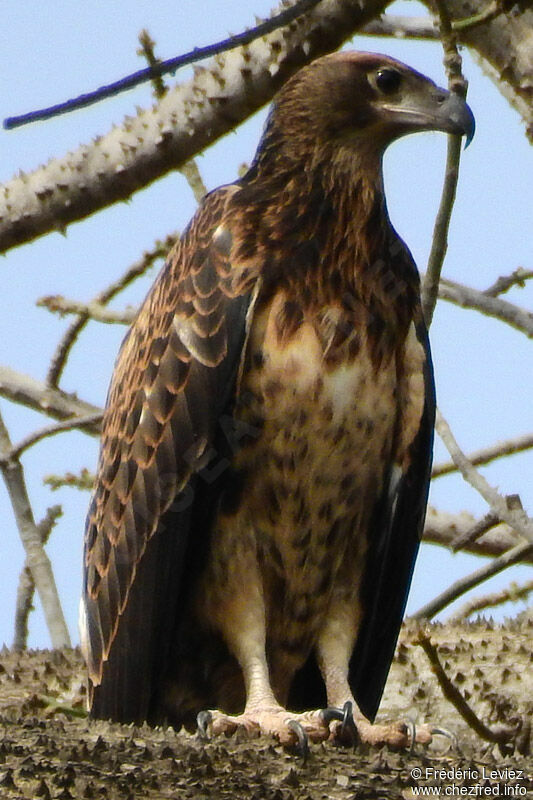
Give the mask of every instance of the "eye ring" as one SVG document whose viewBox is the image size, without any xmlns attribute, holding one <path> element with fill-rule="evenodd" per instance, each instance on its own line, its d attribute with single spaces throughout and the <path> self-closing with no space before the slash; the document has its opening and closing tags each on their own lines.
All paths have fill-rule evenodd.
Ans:
<svg viewBox="0 0 533 800">
<path fill-rule="evenodd" d="M 386 95 L 394 94 L 399 89 L 402 82 L 402 75 L 395 69 L 385 67 L 378 70 L 375 76 L 375 84 L 379 91 Z"/>
</svg>

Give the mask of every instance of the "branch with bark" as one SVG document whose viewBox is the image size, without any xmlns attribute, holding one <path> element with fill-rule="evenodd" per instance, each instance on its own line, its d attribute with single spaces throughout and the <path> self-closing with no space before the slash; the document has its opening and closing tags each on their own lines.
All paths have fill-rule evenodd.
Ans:
<svg viewBox="0 0 533 800">
<path fill-rule="evenodd" d="M 423 541 L 453 549 L 453 545 L 457 538 L 471 531 L 478 521 L 473 515 L 465 511 L 455 514 L 429 506 L 426 517 Z M 464 552 L 489 557 L 498 557 L 519 543 L 520 539 L 514 530 L 504 523 L 500 523 L 486 532 L 477 540 L 468 542 L 464 547 Z M 521 563 L 533 564 L 533 555 L 525 555 L 521 558 Z"/>
<path fill-rule="evenodd" d="M 231 130 L 272 99 L 275 92 L 297 69 L 318 56 L 337 49 L 365 23 L 382 12 L 389 2 L 370 0 L 362 4 L 356 0 L 323 0 L 313 10 L 287 27 L 277 30 L 249 44 L 218 56 L 206 67 L 198 68 L 193 79 L 170 90 L 154 109 L 141 111 L 93 142 L 28 174 L 20 174 L 4 186 L 0 198 L 0 253 L 51 231 L 64 232 L 68 224 L 126 198 L 168 172 L 181 166 L 208 145 Z"/>
<path fill-rule="evenodd" d="M 314 9 L 291 24 L 249 44 L 219 55 L 205 67 L 197 70 L 193 80 L 171 89 L 153 110 L 140 112 L 95 141 L 28 174 L 21 174 L 6 184 L 0 197 L 0 253 L 51 231 L 64 231 L 67 225 L 132 194 L 173 169 L 181 167 L 198 152 L 243 121 L 272 98 L 279 86 L 300 67 L 314 58 L 337 48 L 366 24 L 378 17 L 390 3 L 382 0 L 323 0 Z M 457 38 L 476 52 L 485 70 L 497 83 L 498 87 L 523 116 L 529 127 L 533 120 L 529 35 L 533 22 L 533 11 L 519 7 L 515 13 L 501 14 L 478 25 L 462 27 Z M 452 20 L 475 17 L 479 12 L 478 3 L 448 0 L 445 5 Z"/>
<path fill-rule="evenodd" d="M 65 420 L 74 417 L 84 417 L 101 415 L 103 409 L 79 399 L 76 394 L 71 394 L 49 386 L 27 375 L 14 370 L 4 365 L 0 365 L 0 395 L 15 403 L 20 404 L 54 419 Z M 98 435 L 100 430 L 99 422 L 85 422 L 81 429 L 93 435 Z"/>
<path fill-rule="evenodd" d="M 0 467 L 12 506 L 20 537 L 26 553 L 26 561 L 39 595 L 53 647 L 57 648 L 70 647 L 70 639 L 62 609 L 50 561 L 43 547 L 42 532 L 35 522 L 26 486 L 23 468 L 18 458 L 13 457 L 0 461 Z M 0 415 L 0 455 L 10 452 L 12 448 L 9 434 Z"/>
</svg>

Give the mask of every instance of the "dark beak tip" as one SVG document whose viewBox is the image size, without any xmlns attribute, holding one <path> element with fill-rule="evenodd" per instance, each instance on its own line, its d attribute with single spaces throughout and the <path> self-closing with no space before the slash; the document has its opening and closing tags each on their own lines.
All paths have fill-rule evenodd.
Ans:
<svg viewBox="0 0 533 800">
<path fill-rule="evenodd" d="M 452 93 L 449 100 L 451 113 L 450 118 L 457 127 L 459 133 L 465 136 L 465 150 L 470 144 L 474 137 L 476 125 L 474 116 L 472 111 L 464 99 L 456 94 Z"/>
</svg>

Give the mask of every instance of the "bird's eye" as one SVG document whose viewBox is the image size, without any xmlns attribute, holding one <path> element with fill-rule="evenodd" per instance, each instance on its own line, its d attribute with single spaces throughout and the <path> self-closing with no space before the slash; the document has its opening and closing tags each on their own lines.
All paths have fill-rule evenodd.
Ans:
<svg viewBox="0 0 533 800">
<path fill-rule="evenodd" d="M 396 70 L 388 68 L 382 68 L 376 73 L 375 82 L 378 89 L 385 94 L 392 94 L 398 90 L 402 81 L 402 75 Z"/>
</svg>

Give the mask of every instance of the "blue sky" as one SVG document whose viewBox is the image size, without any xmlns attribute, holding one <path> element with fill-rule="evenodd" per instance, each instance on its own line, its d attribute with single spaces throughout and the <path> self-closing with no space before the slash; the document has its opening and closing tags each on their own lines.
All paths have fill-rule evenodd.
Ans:
<svg viewBox="0 0 533 800">
<path fill-rule="evenodd" d="M 56 0 L 51 4 L 28 0 L 3 6 L 4 43 L 0 54 L 0 113 L 2 118 L 65 100 L 144 66 L 136 53 L 138 32 L 145 26 L 155 40 L 157 54 L 164 59 L 255 25 L 254 14 L 267 15 L 271 1 L 167 0 L 117 0 L 113 2 Z M 11 252 L 2 260 L 4 311 L 0 319 L 0 362 L 41 379 L 67 322 L 34 305 L 39 296 L 58 293 L 85 302 L 127 269 L 156 239 L 185 226 L 196 206 L 186 180 L 176 172 L 137 194 L 130 200 L 69 227 L 66 237 L 55 233 Z M 477 135 L 462 159 L 461 177 L 445 269 L 446 276 L 482 289 L 519 266 L 531 267 L 531 151 L 518 116 L 465 53 L 465 72 L 470 80 L 469 101 L 477 118 Z M 432 339 L 440 407 L 466 451 L 531 430 L 531 345 L 525 336 L 481 315 L 440 303 L 434 319 Z M 54 493 L 42 485 L 42 475 L 94 467 L 98 448 L 90 437 L 75 433 L 42 442 L 23 456 L 29 490 L 38 520 L 50 504 L 63 503 L 64 514 L 48 546 L 72 639 L 78 641 L 76 622 L 81 573 L 81 550 L 87 495 L 67 488 Z M 443 174 L 446 143 L 444 135 L 422 134 L 397 142 L 386 155 L 385 170 L 389 211 L 396 228 L 409 245 L 421 270 L 426 263 Z M 19 168 L 26 171 L 103 133 L 137 107 L 151 104 L 149 87 L 143 87 L 80 112 L 10 132 L 0 131 L 0 181 L 8 180 Z M 91 323 L 85 331 L 65 373 L 62 388 L 102 406 L 114 359 L 125 329 Z M 252 159 L 265 115 L 263 111 L 200 156 L 198 163 L 208 189 L 233 180 L 241 163 Z M 11 642 L 17 580 L 24 556 L 4 487 L 0 484 L 0 514 L 3 522 L 0 544 L 0 642 Z M 427 545 L 420 556 L 408 609 L 415 610 L 459 576 L 479 566 L 481 560 Z M 349 47 L 389 53 L 445 83 L 438 44 L 356 37 Z M 490 465 L 484 474 L 504 492 L 519 492 L 525 507 L 533 514 L 532 453 Z M 431 502 L 452 512 L 466 508 L 478 514 L 487 510 L 482 500 L 456 476 L 435 482 Z M 0 408 L 14 441 L 48 422 L 45 418 L 0 399 Z M 30 645 L 48 646 L 49 638 L 38 603 L 30 625 Z M 531 576 L 531 569 L 521 567 L 503 574 L 478 591 L 488 591 Z M 114 302 L 117 308 L 140 301 L 154 277 L 154 272 Z M 533 288 L 512 291 L 507 298 L 532 308 Z M 395 13 L 425 13 L 415 3 L 397 3 Z M 443 447 L 437 442 L 436 461 L 446 457 Z M 185 69 L 175 79 L 186 80 Z"/>
</svg>

